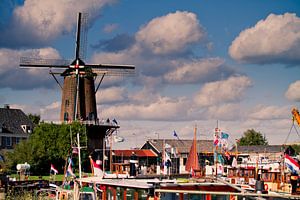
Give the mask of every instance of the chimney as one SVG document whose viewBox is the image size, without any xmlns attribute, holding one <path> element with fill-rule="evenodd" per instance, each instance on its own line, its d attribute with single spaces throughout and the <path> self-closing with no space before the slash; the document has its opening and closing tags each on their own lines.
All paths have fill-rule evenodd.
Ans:
<svg viewBox="0 0 300 200">
<path fill-rule="evenodd" d="M 6 109 L 10 109 L 10 108 L 9 104 L 4 104 L 4 108 Z"/>
</svg>

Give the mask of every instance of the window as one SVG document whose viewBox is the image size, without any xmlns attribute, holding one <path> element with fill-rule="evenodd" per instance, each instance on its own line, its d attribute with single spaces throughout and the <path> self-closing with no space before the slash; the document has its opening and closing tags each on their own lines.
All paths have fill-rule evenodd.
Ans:
<svg viewBox="0 0 300 200">
<path fill-rule="evenodd" d="M 20 143 L 20 138 L 18 137 L 16 137 L 16 144 Z"/>
<path fill-rule="evenodd" d="M 31 131 L 30 126 L 26 125 L 21 125 L 21 127 L 25 134 L 26 133 L 31 133 Z"/>
<path fill-rule="evenodd" d="M 64 115 L 64 121 L 68 121 L 69 119 L 68 112 L 65 112 Z"/>
<path fill-rule="evenodd" d="M 68 99 L 66 100 L 65 101 L 65 107 L 68 107 L 69 105 L 70 104 Z"/>
<path fill-rule="evenodd" d="M 12 142 L 11 137 L 7 137 L 3 136 L 2 139 L 2 146 L 5 147 L 11 147 L 12 146 Z"/>
</svg>

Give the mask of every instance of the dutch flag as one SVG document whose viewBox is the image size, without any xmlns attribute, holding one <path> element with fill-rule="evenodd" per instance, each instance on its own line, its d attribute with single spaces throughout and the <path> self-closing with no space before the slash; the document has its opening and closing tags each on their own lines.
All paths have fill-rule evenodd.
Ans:
<svg viewBox="0 0 300 200">
<path fill-rule="evenodd" d="M 285 158 L 284 160 L 286 165 L 293 173 L 297 173 L 298 175 L 299 167 L 298 161 L 289 156 L 290 155 L 285 154 Z"/>
</svg>

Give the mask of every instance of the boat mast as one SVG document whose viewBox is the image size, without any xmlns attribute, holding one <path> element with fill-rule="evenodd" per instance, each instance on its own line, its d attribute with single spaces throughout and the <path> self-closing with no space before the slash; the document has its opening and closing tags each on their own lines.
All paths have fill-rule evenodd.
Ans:
<svg viewBox="0 0 300 200">
<path fill-rule="evenodd" d="M 79 177 L 81 180 L 81 151 L 80 142 L 79 133 L 77 133 L 77 140 L 78 146 L 77 144 L 78 152 L 78 161 L 79 163 L 78 162 L 79 170 Z"/>
</svg>

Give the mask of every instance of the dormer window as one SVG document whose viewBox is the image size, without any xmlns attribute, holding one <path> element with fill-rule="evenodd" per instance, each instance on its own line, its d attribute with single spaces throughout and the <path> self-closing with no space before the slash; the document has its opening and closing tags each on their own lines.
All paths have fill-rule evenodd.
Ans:
<svg viewBox="0 0 300 200">
<path fill-rule="evenodd" d="M 25 134 L 26 133 L 31 133 L 31 131 L 30 126 L 26 125 L 21 125 L 21 127 Z"/>
</svg>

